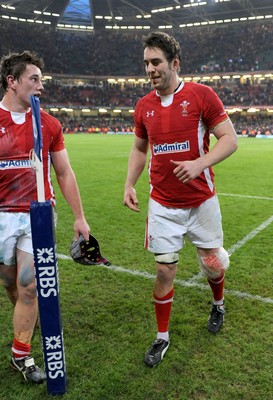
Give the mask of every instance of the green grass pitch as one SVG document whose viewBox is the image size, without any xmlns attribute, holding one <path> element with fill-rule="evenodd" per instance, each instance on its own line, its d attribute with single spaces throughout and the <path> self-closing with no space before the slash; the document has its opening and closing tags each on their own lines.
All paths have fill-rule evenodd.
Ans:
<svg viewBox="0 0 273 400">
<path fill-rule="evenodd" d="M 230 252 L 231 265 L 226 275 L 226 314 L 224 327 L 217 336 L 207 333 L 207 320 L 211 305 L 211 293 L 204 278 L 199 273 L 195 249 L 187 242 L 180 256 L 170 327 L 171 345 L 162 363 L 154 369 L 147 368 L 143 361 L 145 351 L 155 337 L 156 329 L 152 297 L 154 268 L 153 256 L 143 248 L 145 223 L 149 188 L 147 170 L 143 173 L 136 187 L 142 213 L 134 213 L 122 205 L 128 158 L 134 136 L 81 135 L 65 136 L 71 163 L 76 174 L 87 219 L 94 234 L 100 242 L 102 254 L 112 262 L 112 268 L 85 266 L 73 263 L 69 257 L 69 245 L 73 235 L 73 216 L 55 184 L 57 199 L 58 223 L 56 234 L 59 258 L 60 294 L 66 355 L 68 392 L 62 398 L 69 400 L 268 400 L 273 400 L 272 353 L 273 305 L 272 265 L 273 209 L 273 171 L 272 166 L 273 140 L 240 138 L 238 151 L 228 159 L 213 168 L 216 174 L 216 186 L 221 206 L 226 249 Z M 4 400 L 47 400 L 46 385 L 32 386 L 24 383 L 21 376 L 11 370 L 9 363 L 12 334 L 12 308 L 1 287 L 0 340 L 0 398 Z M 39 330 L 33 339 L 32 352 L 38 365 L 44 365 Z"/>
</svg>

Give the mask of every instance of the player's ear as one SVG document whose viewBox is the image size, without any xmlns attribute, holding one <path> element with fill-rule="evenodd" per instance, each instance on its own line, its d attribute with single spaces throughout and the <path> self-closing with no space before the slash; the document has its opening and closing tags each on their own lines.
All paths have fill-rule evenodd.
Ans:
<svg viewBox="0 0 273 400">
<path fill-rule="evenodd" d="M 14 89 L 15 87 L 15 80 L 13 75 L 9 75 L 6 77 L 8 88 L 10 88 Z"/>
<path fill-rule="evenodd" d="M 180 61 L 178 57 L 175 57 L 173 61 L 172 62 L 172 69 L 178 72 L 180 68 Z"/>
</svg>

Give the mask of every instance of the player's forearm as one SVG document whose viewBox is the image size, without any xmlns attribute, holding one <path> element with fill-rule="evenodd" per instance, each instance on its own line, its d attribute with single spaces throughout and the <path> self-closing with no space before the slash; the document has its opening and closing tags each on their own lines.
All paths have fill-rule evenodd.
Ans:
<svg viewBox="0 0 273 400">
<path fill-rule="evenodd" d="M 125 184 L 125 188 L 134 187 L 145 167 L 146 163 L 147 154 L 137 150 L 133 149 L 131 152 L 129 159 L 128 166 L 128 171 L 126 180 Z"/>
<path fill-rule="evenodd" d="M 75 219 L 83 218 L 84 217 L 84 213 L 81 199 L 79 190 L 74 173 L 72 172 L 64 176 L 60 177 L 57 178 L 60 189 L 66 201 L 70 207 L 74 215 Z"/>
</svg>

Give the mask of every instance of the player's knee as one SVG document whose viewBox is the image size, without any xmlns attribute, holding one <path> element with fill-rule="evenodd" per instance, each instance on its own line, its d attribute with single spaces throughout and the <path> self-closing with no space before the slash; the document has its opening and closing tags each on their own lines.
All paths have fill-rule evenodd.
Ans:
<svg viewBox="0 0 273 400">
<path fill-rule="evenodd" d="M 173 281 L 176 274 L 176 264 L 168 264 L 170 265 L 164 264 L 158 264 L 157 267 L 156 280 L 161 286 L 168 285 Z"/>
<path fill-rule="evenodd" d="M 216 251 L 211 254 L 206 256 L 202 256 L 198 255 L 200 268 L 205 274 L 208 278 L 212 279 L 216 279 L 222 276 L 228 268 L 229 266 L 229 256 L 227 252 L 224 248 L 218 248 L 220 249 L 216 249 Z"/>
<path fill-rule="evenodd" d="M 20 302 L 28 305 L 32 305 L 36 302 L 37 296 L 37 292 L 35 283 L 32 283 L 26 287 L 20 288 L 18 291 L 18 298 L 20 301 Z"/>
<path fill-rule="evenodd" d="M 180 254 L 176 253 L 168 253 L 166 254 L 155 254 L 155 259 L 157 263 L 157 279 L 162 285 L 172 282 L 176 273 L 178 259 Z"/>
</svg>

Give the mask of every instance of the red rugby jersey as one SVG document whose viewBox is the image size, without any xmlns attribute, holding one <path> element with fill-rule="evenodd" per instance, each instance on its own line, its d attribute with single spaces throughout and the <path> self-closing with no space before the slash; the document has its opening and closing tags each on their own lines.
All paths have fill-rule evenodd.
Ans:
<svg viewBox="0 0 273 400">
<path fill-rule="evenodd" d="M 11 212 L 29 212 L 31 200 L 37 201 L 37 195 L 36 174 L 29 161 L 30 152 L 33 148 L 32 112 L 25 113 L 12 113 L 0 107 L 0 211 Z M 50 152 L 55 152 L 63 150 L 65 148 L 61 125 L 57 119 L 42 110 L 41 111 L 41 120 L 43 140 L 43 158 L 44 176 L 45 198 L 55 204 L 55 196 L 51 181 L 50 170 L 51 161 L 50 158 Z"/>
<path fill-rule="evenodd" d="M 209 151 L 210 137 L 210 129 L 228 118 L 222 102 L 217 95 L 210 87 L 200 84 L 190 82 L 181 84 L 179 90 L 172 95 L 160 97 L 155 89 L 139 100 L 135 109 L 135 134 L 141 138 L 148 138 L 150 146 L 150 155 L 149 170 L 151 190 L 150 194 L 152 199 L 165 206 L 180 208 L 197 207 L 207 199 L 215 195 L 214 176 L 212 168 L 205 169 L 200 176 L 185 185 L 173 174 L 174 166 L 170 163 L 171 159 L 176 161 L 195 160 Z"/>
</svg>

